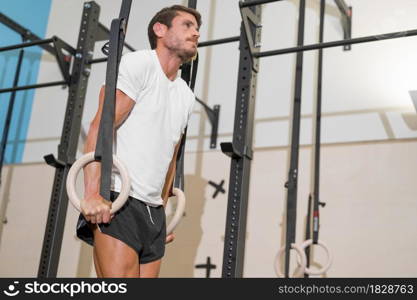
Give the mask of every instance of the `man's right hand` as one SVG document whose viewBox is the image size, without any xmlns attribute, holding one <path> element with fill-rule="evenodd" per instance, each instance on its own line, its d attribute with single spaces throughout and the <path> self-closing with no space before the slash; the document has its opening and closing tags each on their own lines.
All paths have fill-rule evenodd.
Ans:
<svg viewBox="0 0 417 300">
<path fill-rule="evenodd" d="M 113 216 L 110 212 L 112 204 L 112 202 L 105 199 L 100 195 L 98 193 L 97 195 L 91 196 L 81 200 L 80 207 L 81 205 L 81 213 L 83 214 L 87 221 L 91 222 L 92 224 L 109 223 Z"/>
</svg>

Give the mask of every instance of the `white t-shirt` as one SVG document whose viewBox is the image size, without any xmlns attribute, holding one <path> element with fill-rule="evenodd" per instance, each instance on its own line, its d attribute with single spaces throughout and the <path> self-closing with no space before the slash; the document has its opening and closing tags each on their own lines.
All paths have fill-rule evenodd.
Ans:
<svg viewBox="0 0 417 300">
<path fill-rule="evenodd" d="M 131 188 L 130 195 L 152 206 L 163 205 L 161 195 L 169 165 L 173 157 L 175 147 L 180 141 L 181 134 L 183 133 L 192 112 L 195 101 L 195 96 L 183 79 L 178 76 L 173 81 L 169 80 L 163 71 L 155 50 L 140 50 L 123 55 L 120 63 L 117 87 L 136 102 L 131 112 L 123 124 L 117 129 L 116 134 L 114 153 L 127 168 L 131 179 Z M 118 192 L 122 189 L 120 177 L 116 172 L 113 178 L 113 189 Z"/>
</svg>

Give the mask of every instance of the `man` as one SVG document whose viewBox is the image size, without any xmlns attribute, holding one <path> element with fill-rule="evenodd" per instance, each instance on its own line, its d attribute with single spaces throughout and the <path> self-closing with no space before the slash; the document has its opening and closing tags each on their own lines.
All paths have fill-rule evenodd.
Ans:
<svg viewBox="0 0 417 300">
<path fill-rule="evenodd" d="M 158 277 L 162 257 L 165 250 L 165 243 L 174 240 L 172 235 L 166 237 L 166 230 L 164 206 L 172 190 L 176 159 L 182 135 L 189 119 L 195 100 L 195 96 L 184 81 L 177 74 L 182 63 L 189 61 L 196 55 L 201 17 L 197 11 L 180 5 L 176 5 L 162 9 L 157 13 L 149 23 L 148 34 L 152 50 L 143 50 L 125 54 L 120 63 L 116 94 L 115 129 L 116 127 L 115 153 L 128 169 L 132 184 L 129 198 L 126 203 L 114 216 L 110 215 L 111 202 L 101 197 L 99 193 L 100 179 L 100 163 L 92 162 L 84 168 L 85 195 L 81 203 L 82 212 L 77 225 L 77 236 L 93 246 L 94 263 L 98 277 Z M 85 153 L 94 151 L 96 143 L 104 97 L 104 86 L 100 90 L 98 111 L 90 126 L 85 146 Z M 121 188 L 121 179 L 116 173 L 113 182 L 112 201 L 116 198 Z"/>
</svg>

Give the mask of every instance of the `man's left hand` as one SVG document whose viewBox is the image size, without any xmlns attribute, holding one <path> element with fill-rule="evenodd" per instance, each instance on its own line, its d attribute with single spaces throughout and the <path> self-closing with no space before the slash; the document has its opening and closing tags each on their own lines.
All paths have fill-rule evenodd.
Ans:
<svg viewBox="0 0 417 300">
<path fill-rule="evenodd" d="M 175 236 L 174 233 L 170 233 L 172 234 L 167 235 L 166 240 L 166 244 L 170 243 L 174 240 Z"/>
</svg>

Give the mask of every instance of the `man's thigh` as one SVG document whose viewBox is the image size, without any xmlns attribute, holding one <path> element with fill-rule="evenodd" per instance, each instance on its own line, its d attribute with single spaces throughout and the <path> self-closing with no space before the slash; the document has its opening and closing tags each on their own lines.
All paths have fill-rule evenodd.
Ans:
<svg viewBox="0 0 417 300">
<path fill-rule="evenodd" d="M 136 251 L 123 242 L 109 235 L 100 232 L 95 225 L 94 234 L 94 259 L 98 276 L 103 277 L 139 277 L 139 258 Z"/>
<path fill-rule="evenodd" d="M 140 277 L 143 278 L 157 278 L 159 275 L 161 263 L 161 259 L 148 263 L 144 264 L 140 264 Z"/>
</svg>

